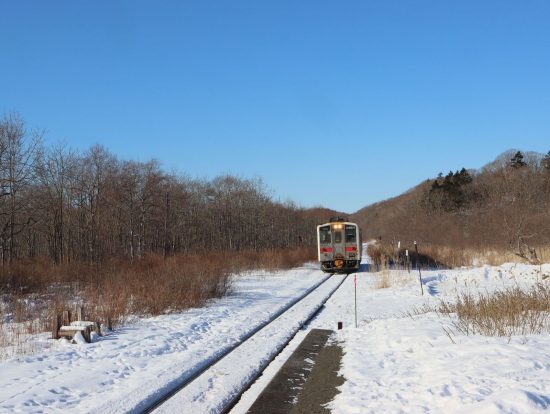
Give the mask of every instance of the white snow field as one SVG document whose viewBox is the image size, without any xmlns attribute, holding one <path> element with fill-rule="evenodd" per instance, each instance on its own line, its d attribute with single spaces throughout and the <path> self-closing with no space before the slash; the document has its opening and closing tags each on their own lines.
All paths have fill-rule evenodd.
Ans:
<svg viewBox="0 0 550 414">
<path fill-rule="evenodd" d="M 407 316 L 414 308 L 419 309 L 425 304 L 436 305 L 442 300 L 454 300 L 457 291 L 486 292 L 510 286 L 528 287 L 539 281 L 549 284 L 550 264 L 540 267 L 508 264 L 502 266 L 423 272 L 424 296 L 419 293 L 418 272 L 390 271 L 390 288 L 377 289 L 379 274 L 362 272 L 357 275 L 358 328 L 354 321 L 354 276 L 349 276 L 307 328 L 336 328 L 337 321 L 343 321 L 344 329 L 335 333 L 332 339 L 344 348 L 341 372 L 346 380 L 338 395 L 327 406 L 335 413 L 422 413 L 426 412 L 531 413 L 550 409 L 550 337 L 548 333 L 507 338 L 451 334 L 452 341 L 442 328 L 453 329 L 449 317 L 430 312 Z M 0 412 L 108 412 L 138 412 L 143 404 L 195 371 L 216 355 L 325 277 L 313 264 L 289 271 L 273 273 L 254 273 L 236 278 L 232 296 L 213 301 L 206 307 L 175 314 L 143 319 L 91 344 L 72 344 L 62 341 L 50 341 L 55 345 L 40 353 L 0 362 Z M 158 412 L 215 413 L 224 401 L 273 351 L 308 314 L 307 306 L 323 299 L 342 277 L 337 275 L 326 283 L 303 304 L 297 305 L 280 323 L 273 325 L 235 355 L 221 361 L 167 405 L 159 407 Z M 279 367 L 306 334 L 308 330 L 301 330 L 233 409 L 231 413 L 244 413 Z"/>
<path fill-rule="evenodd" d="M 497 337 L 454 335 L 452 342 L 442 328 L 453 329 L 449 318 L 432 312 L 412 317 L 403 315 L 415 304 L 419 307 L 424 301 L 436 305 L 440 299 L 453 300 L 457 290 L 490 291 L 508 286 L 529 286 L 541 279 L 538 267 L 518 265 L 505 265 L 498 267 L 487 267 L 468 270 L 453 270 L 424 273 L 425 297 L 420 297 L 418 279 L 407 281 L 408 275 L 392 272 L 392 278 L 397 285 L 401 279 L 404 285 L 378 290 L 372 290 L 372 277 L 361 275 L 358 282 L 358 295 L 360 299 L 360 329 L 349 328 L 337 334 L 335 339 L 342 342 L 345 350 L 341 372 L 347 380 L 330 406 L 334 413 L 365 413 L 369 412 L 410 413 L 432 412 L 437 413 L 530 413 L 550 409 L 550 337 L 548 333 L 507 338 Z M 550 266 L 546 265 L 541 269 L 549 275 Z M 348 295 L 348 311 L 352 305 Z M 342 297 L 339 306 L 346 306 Z"/>
<path fill-rule="evenodd" d="M 167 413 L 182 412 L 181 408 L 185 407 L 185 412 L 194 413 L 214 413 L 221 412 L 226 404 L 241 391 L 242 385 L 248 383 L 256 372 L 276 354 L 276 350 L 284 345 L 291 338 L 293 333 L 314 314 L 317 305 L 323 302 L 343 280 L 346 276 L 339 275 L 332 277 L 298 304 L 290 309 L 229 355 L 221 360 L 183 390 L 158 408 L 155 413 Z"/>
<path fill-rule="evenodd" d="M 390 270 L 390 288 L 377 289 L 377 273 L 358 273 L 357 281 L 358 328 L 355 328 L 354 301 L 354 280 L 352 274 L 328 301 L 323 310 L 307 327 L 335 329 L 338 321 L 344 322 L 344 329 L 336 332 L 331 339 L 343 346 L 344 354 L 340 373 L 346 379 L 341 391 L 328 406 L 333 413 L 531 413 L 550 409 L 550 334 L 504 337 L 452 335 L 453 343 L 443 329 L 452 330 L 450 317 L 429 312 L 410 317 L 408 313 L 425 305 L 437 305 L 443 300 L 454 300 L 458 291 L 481 292 L 485 293 L 511 286 L 529 287 L 540 281 L 550 285 L 550 278 L 543 280 L 542 275 L 550 275 L 550 265 L 536 266 L 507 264 L 497 267 L 483 267 L 470 269 L 423 271 L 424 296 L 421 295 L 417 272 Z M 257 396 L 307 333 L 301 331 L 244 396 L 231 413 L 245 413 Z"/>
<path fill-rule="evenodd" d="M 68 409 L 71 413 L 86 412 L 139 412 L 143 405 L 198 370 L 208 361 L 236 342 L 248 332 L 267 320 L 281 308 L 294 300 L 327 277 L 315 267 L 310 265 L 301 268 L 276 273 L 252 272 L 245 276 L 239 276 L 235 282 L 234 293 L 227 297 L 213 301 L 204 308 L 192 309 L 182 313 L 142 319 L 90 344 L 71 344 L 64 340 L 51 341 L 54 346 L 41 353 L 0 361 L 0 412 L 57 412 Z"/>
</svg>

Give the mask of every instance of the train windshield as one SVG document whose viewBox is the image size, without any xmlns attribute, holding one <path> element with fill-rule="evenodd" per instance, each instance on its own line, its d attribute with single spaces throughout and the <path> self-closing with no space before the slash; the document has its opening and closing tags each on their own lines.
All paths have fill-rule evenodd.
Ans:
<svg viewBox="0 0 550 414">
<path fill-rule="evenodd" d="M 334 242 L 337 243 L 341 243 L 342 241 L 342 232 L 340 231 L 335 231 L 334 234 Z"/>
<path fill-rule="evenodd" d="M 345 239 L 346 243 L 357 243 L 356 226 L 346 225 L 345 228 Z"/>
<path fill-rule="evenodd" d="M 331 243 L 331 235 L 330 226 L 325 226 L 320 228 L 320 243 Z"/>
</svg>

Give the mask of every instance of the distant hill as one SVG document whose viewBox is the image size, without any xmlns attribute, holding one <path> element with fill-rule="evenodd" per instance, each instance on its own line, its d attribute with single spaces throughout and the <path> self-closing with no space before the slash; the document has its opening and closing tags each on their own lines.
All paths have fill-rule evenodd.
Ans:
<svg viewBox="0 0 550 414">
<path fill-rule="evenodd" d="M 495 171 L 503 168 L 509 165 L 510 161 L 516 153 L 521 150 L 515 149 L 509 149 L 498 156 L 492 161 L 483 166 L 480 170 L 475 172 L 485 172 Z M 525 162 L 529 165 L 540 165 L 541 160 L 544 158 L 545 154 L 530 151 L 528 152 L 523 152 Z"/>
<path fill-rule="evenodd" d="M 303 219 L 310 223 L 310 228 L 315 228 L 315 226 L 328 221 L 332 217 L 340 216 L 341 217 L 349 217 L 347 214 L 326 208 L 322 207 L 315 207 L 302 210 Z"/>
<path fill-rule="evenodd" d="M 389 230 L 390 233 L 394 223 L 402 217 L 407 215 L 411 205 L 416 203 L 422 196 L 430 184 L 429 181 L 425 181 L 401 194 L 395 197 L 369 205 L 352 214 L 350 218 L 361 226 L 365 235 L 370 238 L 377 238 L 383 235 L 387 236 Z"/>
<path fill-rule="evenodd" d="M 522 245 L 550 245 L 550 156 L 535 152 L 523 152 L 515 159 L 518 150 L 512 149 L 505 152 L 478 170 L 466 169 L 442 176 L 430 178 L 398 196 L 365 207 L 350 216 L 362 226 L 366 238 L 381 238 L 386 241 L 401 240 L 420 240 L 427 243 L 456 248 L 517 248 Z"/>
</svg>

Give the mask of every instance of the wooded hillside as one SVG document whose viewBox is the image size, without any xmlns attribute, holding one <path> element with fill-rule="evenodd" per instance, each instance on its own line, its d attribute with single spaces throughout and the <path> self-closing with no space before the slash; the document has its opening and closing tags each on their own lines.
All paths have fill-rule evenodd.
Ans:
<svg viewBox="0 0 550 414">
<path fill-rule="evenodd" d="M 464 169 L 429 179 L 399 196 L 364 208 L 352 215 L 361 225 L 367 238 L 381 238 L 388 242 L 400 240 L 410 243 L 415 239 L 426 244 L 462 249 L 492 249 L 512 251 L 527 258 L 532 256 L 532 248 L 548 246 L 550 242 L 550 154 L 524 153 L 511 149 L 478 171 Z"/>
</svg>

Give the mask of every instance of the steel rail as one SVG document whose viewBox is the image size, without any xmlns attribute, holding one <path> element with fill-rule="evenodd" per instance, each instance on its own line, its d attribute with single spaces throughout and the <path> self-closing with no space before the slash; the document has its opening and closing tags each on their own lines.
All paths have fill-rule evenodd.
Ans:
<svg viewBox="0 0 550 414">
<path fill-rule="evenodd" d="M 220 412 L 220 414 L 228 414 L 234 407 L 237 404 L 241 397 L 263 373 L 265 370 L 271 363 L 295 337 L 298 332 L 305 326 L 309 324 L 320 312 L 326 303 L 344 282 L 350 274 L 347 274 L 342 280 L 321 303 L 317 305 L 314 311 L 307 320 L 302 323 L 299 327 L 295 329 L 287 341 L 277 347 L 277 349 L 271 357 L 261 365 L 259 370 L 252 376 L 235 396 L 224 406 Z"/>
<path fill-rule="evenodd" d="M 276 312 L 268 319 L 248 332 L 238 341 L 228 347 L 206 364 L 200 367 L 184 379 L 174 387 L 164 393 L 154 400 L 142 402 L 131 412 L 135 412 L 145 414 L 152 413 L 153 411 L 171 398 L 200 376 L 210 368 L 232 352 L 261 330 L 267 326 L 309 295 L 327 281 L 328 281 L 333 274 L 331 274 L 320 281 L 308 289 L 305 293 L 288 303 Z M 345 279 L 345 277 L 337 286 L 335 290 L 340 286 Z M 324 301 L 318 309 L 316 309 L 315 314 L 318 313 L 319 308 L 327 301 Z M 296 331 L 291 337 L 295 336 Z M 304 322 L 299 329 L 305 324 Z M 334 291 L 328 296 L 330 297 Z M 262 371 L 266 368 L 262 367 Z M 277 353 L 281 352 L 278 349 Z"/>
</svg>

